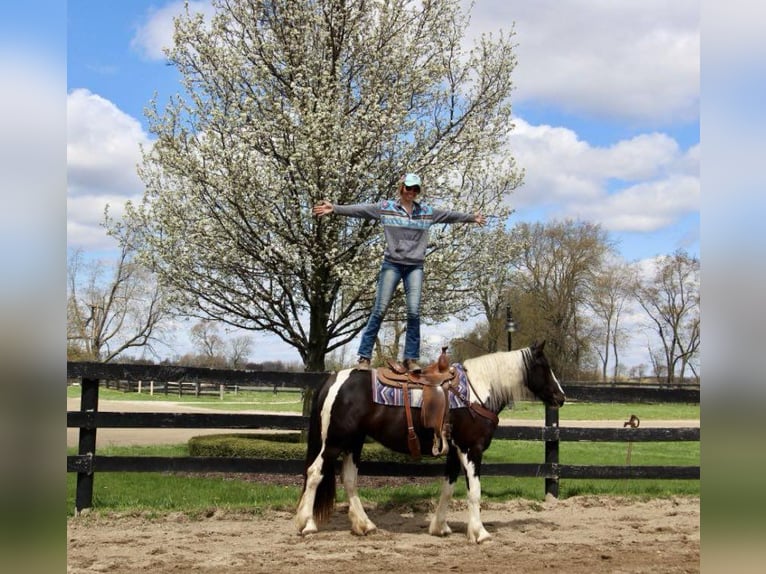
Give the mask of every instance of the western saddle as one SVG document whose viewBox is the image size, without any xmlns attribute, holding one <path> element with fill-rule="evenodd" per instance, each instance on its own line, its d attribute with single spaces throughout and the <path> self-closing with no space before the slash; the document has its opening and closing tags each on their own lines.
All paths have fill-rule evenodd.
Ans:
<svg viewBox="0 0 766 574">
<path fill-rule="evenodd" d="M 446 352 L 447 347 L 442 347 L 442 351 L 437 361 L 417 373 L 409 372 L 400 364 L 388 360 L 389 366 L 380 368 L 376 370 L 378 381 L 382 384 L 403 390 L 404 403 L 408 432 L 408 445 L 412 457 L 418 461 L 421 457 L 420 444 L 414 430 L 410 401 L 410 389 L 415 388 L 422 390 L 421 422 L 423 427 L 433 429 L 434 435 L 432 450 L 433 457 L 443 455 L 448 451 L 451 431 L 449 420 L 449 401 L 448 392 L 452 386 L 457 384 L 455 367 L 450 366 L 449 357 Z"/>
</svg>

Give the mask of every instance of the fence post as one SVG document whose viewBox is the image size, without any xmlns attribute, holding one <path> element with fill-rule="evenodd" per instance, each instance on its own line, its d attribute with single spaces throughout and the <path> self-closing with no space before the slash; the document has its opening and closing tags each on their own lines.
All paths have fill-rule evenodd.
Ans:
<svg viewBox="0 0 766 574">
<path fill-rule="evenodd" d="M 545 479 L 545 489 L 546 497 L 549 493 L 557 499 L 559 495 L 559 478 L 558 474 L 559 452 L 559 441 L 557 432 L 555 440 L 545 440 L 545 463 L 554 469 L 554 476 Z M 545 406 L 545 424 L 546 428 L 554 428 L 558 430 L 559 426 L 559 413 L 558 409 Z"/>
<path fill-rule="evenodd" d="M 75 505 L 75 513 L 78 514 L 84 509 L 92 507 L 94 474 L 92 470 L 87 473 L 78 472 L 77 479 Z M 81 384 L 81 412 L 98 412 L 99 379 L 83 378 Z M 79 437 L 78 454 L 94 457 L 96 449 L 96 428 L 80 428 Z"/>
</svg>

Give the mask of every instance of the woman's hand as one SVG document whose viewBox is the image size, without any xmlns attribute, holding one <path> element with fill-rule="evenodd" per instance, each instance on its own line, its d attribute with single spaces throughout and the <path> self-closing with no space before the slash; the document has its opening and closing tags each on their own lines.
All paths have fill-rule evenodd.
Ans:
<svg viewBox="0 0 766 574">
<path fill-rule="evenodd" d="M 328 214 L 333 212 L 333 206 L 330 202 L 323 200 L 312 208 L 312 213 L 317 216 L 321 217 Z"/>
<path fill-rule="evenodd" d="M 475 223 L 479 224 L 480 226 L 484 226 L 486 223 L 486 218 L 484 215 L 479 212 L 478 211 L 475 215 L 474 219 Z"/>
</svg>

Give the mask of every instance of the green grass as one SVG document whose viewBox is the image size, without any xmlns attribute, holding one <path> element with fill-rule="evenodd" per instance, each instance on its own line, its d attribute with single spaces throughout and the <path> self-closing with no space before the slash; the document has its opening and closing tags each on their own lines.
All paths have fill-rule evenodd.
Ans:
<svg viewBox="0 0 766 574">
<path fill-rule="evenodd" d="M 260 484 L 246 480 L 176 475 L 165 473 L 96 473 L 94 480 L 93 509 L 98 512 L 145 512 L 161 514 L 174 511 L 179 511 L 193 515 L 217 509 L 232 509 L 259 512 L 268 508 L 287 509 L 295 507 L 301 489 L 295 487 Z M 73 515 L 76 475 L 70 472 L 67 477 L 67 511 L 69 516 Z"/>
<path fill-rule="evenodd" d="M 98 512 L 118 511 L 125 512 L 161 513 L 179 511 L 193 515 L 206 514 L 218 508 L 260 512 L 266 509 L 294 510 L 300 493 L 300 487 L 260 484 L 231 474 L 224 478 L 166 473 L 103 473 L 96 473 L 94 481 L 94 509 Z M 681 496 L 700 496 L 700 480 L 609 479 L 563 479 L 560 483 L 560 498 L 586 494 L 615 495 L 643 498 Z M 660 443 L 634 443 L 631 452 L 631 465 L 700 465 L 700 444 L 695 442 L 664 442 Z M 388 507 L 398 506 L 415 507 L 428 503 L 439 496 L 440 480 L 436 479 L 424 484 L 359 489 L 364 501 Z M 562 442 L 559 461 L 563 464 L 626 465 L 628 443 Z M 482 480 L 482 498 L 486 501 L 502 501 L 515 498 L 542 500 L 544 493 L 544 479 L 484 476 Z M 495 440 L 483 456 L 486 463 L 511 462 L 543 462 L 543 442 Z M 98 453 L 107 456 L 189 456 L 189 445 L 182 444 L 147 447 L 104 447 Z M 73 515 L 76 480 L 76 473 L 67 473 L 67 515 Z M 365 446 L 364 460 L 374 460 L 392 454 L 376 444 Z M 457 482 L 455 498 L 465 498 L 465 480 Z M 345 494 L 339 481 L 338 500 L 345 501 Z M 299 457 L 303 456 L 303 445 L 293 444 Z M 284 442 L 274 448 L 285 449 Z M 68 454 L 74 454 L 76 449 L 68 449 Z"/>
<path fill-rule="evenodd" d="M 302 412 L 303 401 L 300 392 L 282 390 L 276 393 L 269 391 L 241 391 L 237 393 L 229 392 L 225 393 L 223 401 L 219 396 L 204 395 L 199 397 L 192 395 L 165 394 L 159 391 L 150 396 L 148 389 L 141 393 L 121 391 L 99 387 L 99 400 L 109 400 L 184 403 L 228 411 L 255 410 L 263 410 L 271 412 L 293 412 L 298 414 Z M 81 395 L 81 388 L 76 385 L 69 385 L 67 389 L 67 399 L 78 399 Z"/>
<path fill-rule="evenodd" d="M 593 420 L 628 420 L 633 413 L 641 420 L 696 420 L 700 418 L 700 404 L 668 403 L 651 404 L 647 403 L 605 403 L 571 402 L 566 404 L 559 410 L 559 417 L 560 425 L 564 426 L 566 421 Z M 500 413 L 500 419 L 544 420 L 545 408 L 540 402 L 518 402 L 511 409 L 506 409 Z"/>
</svg>

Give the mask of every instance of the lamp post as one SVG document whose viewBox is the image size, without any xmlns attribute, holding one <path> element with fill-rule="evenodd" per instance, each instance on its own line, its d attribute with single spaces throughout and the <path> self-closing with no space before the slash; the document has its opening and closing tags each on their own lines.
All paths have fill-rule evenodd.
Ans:
<svg viewBox="0 0 766 574">
<path fill-rule="evenodd" d="M 508 351 L 512 350 L 512 333 L 516 331 L 517 327 L 512 315 L 510 305 L 506 305 L 506 321 L 507 341 L 507 345 Z"/>
</svg>

